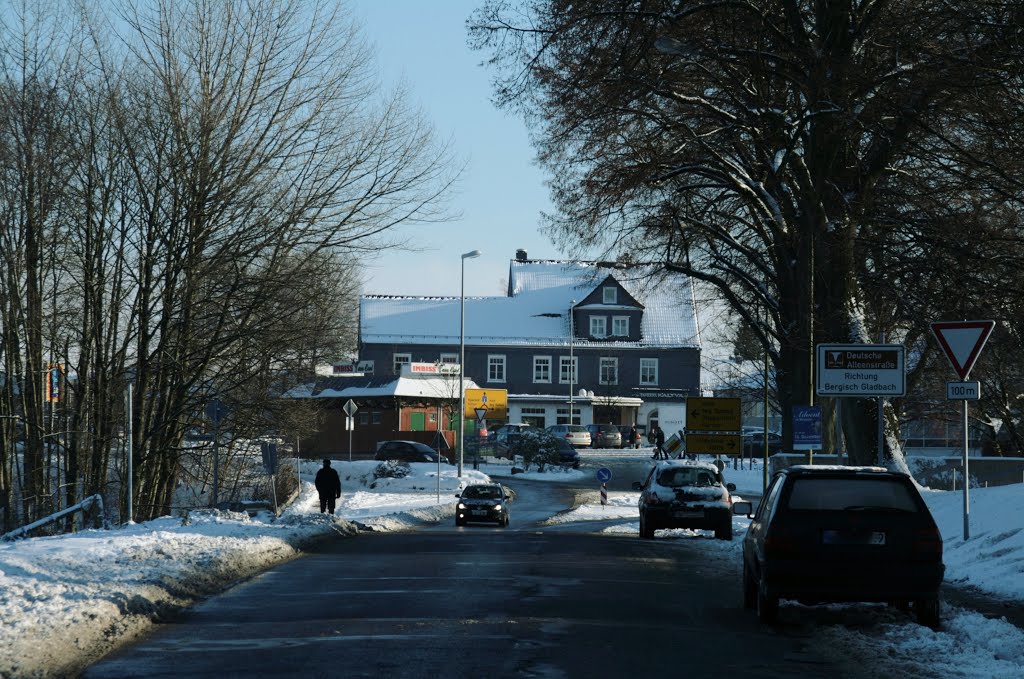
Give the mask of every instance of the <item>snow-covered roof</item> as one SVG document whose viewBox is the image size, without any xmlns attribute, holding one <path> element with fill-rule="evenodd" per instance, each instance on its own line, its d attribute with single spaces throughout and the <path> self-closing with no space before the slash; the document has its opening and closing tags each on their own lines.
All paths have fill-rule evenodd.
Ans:
<svg viewBox="0 0 1024 679">
<path fill-rule="evenodd" d="M 574 302 L 578 304 L 610 274 L 644 307 L 640 342 L 602 341 L 599 346 L 642 347 L 701 347 L 691 280 L 684 275 L 665 273 L 653 265 L 624 265 L 546 260 L 513 260 L 510 267 L 509 296 L 465 297 L 465 344 L 492 346 L 569 344 L 569 308 Z M 360 333 L 363 342 L 373 344 L 459 344 L 461 297 L 368 296 L 360 299 Z M 575 346 L 585 346 L 587 342 L 576 339 Z"/>
<path fill-rule="evenodd" d="M 458 379 L 447 376 L 430 375 L 426 376 L 342 376 L 325 378 L 301 390 L 294 390 L 288 394 L 294 398 L 348 398 L 401 397 L 419 397 L 443 399 L 450 399 L 458 395 Z M 466 389 L 478 389 L 478 385 L 471 378 L 465 377 Z"/>
</svg>

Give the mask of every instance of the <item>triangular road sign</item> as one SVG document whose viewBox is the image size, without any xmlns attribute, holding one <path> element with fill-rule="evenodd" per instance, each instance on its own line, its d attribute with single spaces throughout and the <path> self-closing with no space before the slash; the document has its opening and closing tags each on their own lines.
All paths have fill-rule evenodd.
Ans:
<svg viewBox="0 0 1024 679">
<path fill-rule="evenodd" d="M 960 321 L 936 322 L 931 324 L 932 330 L 955 371 L 962 380 L 966 380 L 972 368 L 994 327 L 995 322 L 991 320 L 983 321 Z"/>
</svg>

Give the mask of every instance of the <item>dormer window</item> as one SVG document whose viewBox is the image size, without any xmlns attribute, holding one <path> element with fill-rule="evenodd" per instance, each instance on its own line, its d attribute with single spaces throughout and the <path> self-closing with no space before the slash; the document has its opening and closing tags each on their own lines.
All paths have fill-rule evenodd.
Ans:
<svg viewBox="0 0 1024 679">
<path fill-rule="evenodd" d="M 607 334 L 607 319 L 603 316 L 590 316 L 590 336 L 604 338 Z"/>
<path fill-rule="evenodd" d="M 617 288 L 612 286 L 603 287 L 603 304 L 617 304 Z"/>
</svg>

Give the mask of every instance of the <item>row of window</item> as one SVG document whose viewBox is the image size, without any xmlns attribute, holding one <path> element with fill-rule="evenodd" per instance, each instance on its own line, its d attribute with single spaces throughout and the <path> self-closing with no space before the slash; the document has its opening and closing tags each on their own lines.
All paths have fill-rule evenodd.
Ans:
<svg viewBox="0 0 1024 679">
<path fill-rule="evenodd" d="M 596 315 L 590 315 L 590 337 L 605 337 L 609 336 L 607 330 L 608 317 Z M 629 317 L 623 316 L 613 316 L 611 319 L 611 337 L 629 337 Z"/>
<path fill-rule="evenodd" d="M 617 385 L 619 380 L 618 357 L 603 357 L 599 359 L 598 383 L 602 385 Z M 553 383 L 553 356 L 533 356 L 533 383 Z M 564 384 L 579 384 L 578 357 L 561 356 L 559 360 L 558 382 Z M 505 383 L 507 359 L 505 355 L 490 354 L 488 359 L 486 383 Z M 658 358 L 640 358 L 639 384 L 645 386 L 658 386 L 659 372 Z M 411 354 L 394 354 L 394 369 L 397 375 L 401 370 L 401 365 L 411 362 Z M 441 354 L 441 363 L 457 363 L 457 354 Z"/>
</svg>

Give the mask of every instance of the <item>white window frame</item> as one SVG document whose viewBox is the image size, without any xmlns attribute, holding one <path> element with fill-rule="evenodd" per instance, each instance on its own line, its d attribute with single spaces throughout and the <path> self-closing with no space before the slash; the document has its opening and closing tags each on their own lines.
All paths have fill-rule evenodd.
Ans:
<svg viewBox="0 0 1024 679">
<path fill-rule="evenodd" d="M 539 356 L 535 355 L 533 358 L 533 383 L 551 383 L 552 379 L 552 356 Z M 545 365 L 546 367 L 546 379 L 543 375 Z"/>
<path fill-rule="evenodd" d="M 401 374 L 401 366 L 406 365 L 411 363 L 411 353 L 393 353 L 393 370 L 395 374 Z"/>
<path fill-rule="evenodd" d="M 629 316 L 612 316 L 612 335 L 619 337 L 629 337 Z M 621 331 L 619 326 L 622 326 Z"/>
<path fill-rule="evenodd" d="M 489 354 L 488 357 L 488 363 L 487 382 L 492 383 L 506 383 L 506 356 Z M 501 374 L 497 374 L 499 370 Z"/>
<path fill-rule="evenodd" d="M 640 358 L 639 384 L 643 386 L 656 386 L 659 382 L 659 360 L 656 358 Z"/>
<path fill-rule="evenodd" d="M 602 357 L 599 361 L 599 384 L 604 385 L 618 385 L 618 358 L 614 357 Z M 606 377 L 606 368 L 612 373 Z"/>
<path fill-rule="evenodd" d="M 590 332 L 590 337 L 595 337 L 602 338 L 607 336 L 607 317 L 599 315 L 592 315 L 589 320 Z"/>
<path fill-rule="evenodd" d="M 602 291 L 603 293 L 603 304 L 618 304 L 617 295 L 617 288 L 613 286 L 605 286 Z"/>
<path fill-rule="evenodd" d="M 578 372 L 579 360 L 579 356 L 561 356 L 559 363 L 559 383 L 564 384 L 579 384 Z"/>
<path fill-rule="evenodd" d="M 459 360 L 459 353 L 441 353 L 439 359 L 441 364 L 458 364 Z"/>
</svg>

